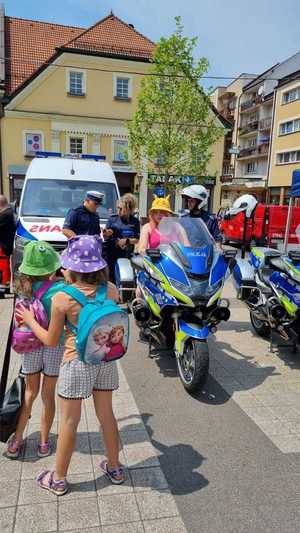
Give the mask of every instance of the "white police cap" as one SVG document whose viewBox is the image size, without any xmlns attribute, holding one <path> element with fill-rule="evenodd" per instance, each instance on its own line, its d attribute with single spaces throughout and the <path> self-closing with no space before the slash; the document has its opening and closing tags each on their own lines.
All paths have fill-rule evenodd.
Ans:
<svg viewBox="0 0 300 533">
<path fill-rule="evenodd" d="M 86 199 L 88 199 L 96 202 L 100 204 L 102 202 L 104 195 L 104 194 L 98 191 L 88 191 L 86 194 Z"/>
</svg>

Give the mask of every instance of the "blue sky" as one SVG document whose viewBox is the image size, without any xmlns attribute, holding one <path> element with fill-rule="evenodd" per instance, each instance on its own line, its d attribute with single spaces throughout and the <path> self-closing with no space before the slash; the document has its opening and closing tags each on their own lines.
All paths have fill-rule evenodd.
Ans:
<svg viewBox="0 0 300 533">
<path fill-rule="evenodd" d="M 219 0 L 66 0 L 52 0 L 48 2 L 33 0 L 8 0 L 4 2 L 6 15 L 55 22 L 64 24 L 88 27 L 108 14 L 111 9 L 118 16 L 155 41 L 162 35 L 169 35 L 174 30 L 174 16 L 181 15 L 187 36 L 199 36 L 197 55 L 205 55 L 211 64 L 209 74 L 222 76 L 237 75 L 242 72 L 260 73 L 273 64 L 284 59 L 300 50 L 299 22 L 300 18 L 300 0 L 294 0 Z M 226 84 L 226 79 L 219 82 L 211 80 L 209 85 Z"/>
</svg>

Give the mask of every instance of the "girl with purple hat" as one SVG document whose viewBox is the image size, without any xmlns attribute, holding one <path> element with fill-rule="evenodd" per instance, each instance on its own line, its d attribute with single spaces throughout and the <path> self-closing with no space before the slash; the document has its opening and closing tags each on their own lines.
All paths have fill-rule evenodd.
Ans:
<svg viewBox="0 0 300 533">
<path fill-rule="evenodd" d="M 60 398 L 61 418 L 57 447 L 55 471 L 44 470 L 39 474 L 37 479 L 39 486 L 59 495 L 65 494 L 68 489 L 66 476 L 74 449 L 77 429 L 81 416 L 82 400 L 93 395 L 94 404 L 97 417 L 102 427 L 104 439 L 107 451 L 107 460 L 101 461 L 100 468 L 114 484 L 120 484 L 124 482 L 124 474 L 119 462 L 119 441 L 118 430 L 112 407 L 112 392 L 118 388 L 118 373 L 115 361 L 103 362 L 93 365 L 88 365 L 78 359 L 75 342 L 76 336 L 67 326 L 69 321 L 75 328 L 81 308 L 80 304 L 65 293 L 59 291 L 52 300 L 52 314 L 48 332 L 39 326 L 30 312 L 23 307 L 21 314 L 23 319 L 45 345 L 50 346 L 56 346 L 66 323 L 65 342 L 65 349 L 58 382 L 58 393 Z M 96 236 L 78 236 L 69 240 L 67 250 L 61 257 L 61 264 L 65 271 L 65 278 L 71 285 L 78 289 L 88 298 L 94 298 L 99 285 L 107 285 L 107 298 L 115 301 L 119 300 L 118 292 L 115 286 L 108 281 L 107 266 L 102 256 L 102 247 L 100 238 Z"/>
</svg>

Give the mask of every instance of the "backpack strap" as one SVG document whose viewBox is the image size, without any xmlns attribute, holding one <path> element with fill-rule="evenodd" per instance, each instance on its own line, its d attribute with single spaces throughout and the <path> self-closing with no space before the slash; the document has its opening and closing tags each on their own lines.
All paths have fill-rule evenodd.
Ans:
<svg viewBox="0 0 300 533">
<path fill-rule="evenodd" d="M 107 292 L 107 286 L 105 285 L 101 285 L 97 290 L 95 299 L 96 301 L 97 302 L 102 304 L 105 301 Z"/>
<path fill-rule="evenodd" d="M 59 291 L 69 295 L 72 299 L 76 300 L 82 307 L 84 307 L 88 301 L 84 294 L 78 289 L 74 287 L 67 285 L 66 285 Z M 68 319 L 66 322 L 67 326 L 74 335 L 77 335 L 77 327 L 72 324 Z"/>
<path fill-rule="evenodd" d="M 45 281 L 38 290 L 34 292 L 34 296 L 39 300 L 43 299 L 42 298 L 51 286 L 53 285 L 54 281 L 48 280 L 49 281 Z"/>
<path fill-rule="evenodd" d="M 69 295 L 73 299 L 75 300 L 83 307 L 87 304 L 88 300 L 84 294 L 78 289 L 74 287 L 67 285 L 65 287 L 61 288 L 59 292 L 63 292 Z"/>
</svg>

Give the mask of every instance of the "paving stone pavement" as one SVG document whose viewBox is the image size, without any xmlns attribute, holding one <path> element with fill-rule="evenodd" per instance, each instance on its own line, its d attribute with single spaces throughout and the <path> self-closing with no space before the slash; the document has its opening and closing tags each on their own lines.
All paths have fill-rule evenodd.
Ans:
<svg viewBox="0 0 300 533">
<path fill-rule="evenodd" d="M 284 453 L 300 452 L 300 350 L 295 354 L 287 347 L 280 347 L 276 353 L 271 353 L 269 341 L 261 338 L 255 334 L 249 325 L 249 311 L 243 303 L 235 298 L 235 292 L 230 282 L 225 285 L 223 296 L 231 299 L 231 306 L 232 320 L 226 323 L 218 330 L 211 361 L 210 373 L 220 384 L 240 407 L 278 448 Z"/>
<path fill-rule="evenodd" d="M 38 460 L 36 455 L 41 407 L 40 398 L 35 402 L 31 418 L 26 429 L 26 442 L 21 460 L 11 460 L 5 457 L 5 444 L 0 443 L 0 533 L 9 533 L 75 532 L 128 533 L 185 533 L 186 529 L 158 461 L 157 452 L 151 442 L 121 366 L 119 364 L 120 378 L 120 389 L 114 396 L 114 407 L 120 430 L 120 457 L 126 471 L 126 484 L 114 487 L 100 472 L 98 465 L 104 453 L 104 446 L 91 399 L 85 401 L 77 438 L 76 450 L 72 459 L 69 472 L 70 492 L 61 498 L 37 488 L 35 478 L 40 469 L 53 467 L 54 456 Z M 12 308 L 12 299 L 0 300 L 0 366 L 2 369 L 3 355 Z M 13 354 L 9 375 L 9 384 L 17 374 L 20 360 L 18 354 Z M 57 412 L 52 430 L 51 438 L 54 450 L 55 446 L 59 417 Z"/>
</svg>

